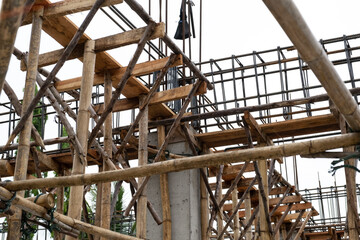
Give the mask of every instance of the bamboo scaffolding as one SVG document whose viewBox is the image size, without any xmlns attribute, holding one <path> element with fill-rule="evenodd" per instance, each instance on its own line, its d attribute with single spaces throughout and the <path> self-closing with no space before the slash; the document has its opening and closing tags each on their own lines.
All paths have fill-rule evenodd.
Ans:
<svg viewBox="0 0 360 240">
<path fill-rule="evenodd" d="M 312 211 L 309 211 L 306 216 L 306 217 L 301 226 L 299 230 L 298 231 L 298 232 L 294 238 L 294 240 L 298 240 L 301 236 L 301 235 L 303 232 L 307 223 L 311 217 L 312 215 Z"/>
<path fill-rule="evenodd" d="M 235 214 L 233 221 L 234 221 L 234 239 L 239 239 L 240 235 L 240 231 L 239 230 L 240 226 L 240 222 L 239 218 L 238 209 L 236 209 L 236 206 L 238 202 L 238 192 L 237 188 L 234 188 L 233 192 L 232 190 L 232 204 L 233 208 L 232 210 Z M 246 201 L 246 197 L 248 194 L 245 195 L 245 199 Z"/>
<path fill-rule="evenodd" d="M 122 169 L 103 173 L 81 174 L 72 176 L 52 178 L 26 180 L 11 182 L 1 182 L 0 185 L 11 191 L 15 191 L 29 189 L 45 187 L 51 188 L 56 187 L 82 185 L 95 184 L 101 182 L 117 181 L 122 180 L 127 180 L 133 177 L 140 177 L 149 176 L 176 171 L 180 171 L 197 168 L 207 167 L 240 162 L 245 162 L 253 160 L 265 161 L 264 158 L 286 157 L 301 154 L 307 154 L 321 152 L 327 150 L 354 145 L 360 141 L 360 133 L 349 133 L 338 136 L 323 138 L 319 139 L 281 145 L 261 147 L 250 149 L 246 149 L 229 152 L 225 152 L 214 154 L 201 155 L 197 156 L 170 160 L 139 167 L 134 167 L 127 169 Z"/>
<path fill-rule="evenodd" d="M 250 221 L 251 215 L 251 200 L 250 193 L 246 194 L 244 202 L 245 202 L 245 213 L 246 225 L 252 225 L 252 221 Z M 252 239 L 252 235 L 251 228 L 250 228 L 247 230 L 246 231 L 244 226 L 245 238 L 246 240 L 251 239 Z"/>
<path fill-rule="evenodd" d="M 360 131 L 360 111 L 357 104 L 353 98 L 328 58 L 322 46 L 316 39 L 309 28 L 295 4 L 291 1 L 285 0 L 262 0 L 274 16 L 295 46 L 304 61 L 307 62 L 310 68 L 317 77 L 340 112 L 344 117 L 351 128 L 355 131 Z"/>
<path fill-rule="evenodd" d="M 43 8 L 40 7 L 33 15 L 33 22 L 32 26 L 30 43 L 29 52 L 29 61 L 30 61 L 27 73 L 26 78 L 23 101 L 21 114 L 23 118 L 25 112 L 30 108 L 30 102 L 33 100 L 35 91 L 35 81 L 36 77 L 41 35 L 42 21 Z M 26 179 L 27 174 L 28 162 L 30 150 L 30 143 L 32 124 L 32 110 L 30 116 L 25 122 L 25 126 L 20 133 L 19 140 L 19 145 L 16 160 L 14 172 L 14 181 Z M 15 213 L 9 219 L 8 237 L 11 239 L 20 239 L 21 235 L 20 228 L 21 230 L 21 219 L 22 211 L 19 209 L 15 209 Z M 23 197 L 25 193 L 22 191 L 17 194 Z M 2 89 L 2 82 L 0 87 Z"/>
<path fill-rule="evenodd" d="M 95 42 L 92 40 L 88 40 L 85 44 L 84 54 L 83 73 L 83 77 L 81 86 L 80 97 L 80 101 L 79 112 L 76 125 L 76 133 L 79 140 L 80 144 L 84 151 L 85 157 L 87 154 L 88 142 L 87 142 L 89 123 L 90 115 L 88 111 L 91 102 L 92 92 L 92 88 L 93 84 L 96 54 L 94 52 L 94 48 Z M 68 216 L 75 219 L 81 219 L 81 211 L 83 200 L 83 186 L 72 186 L 70 189 Z M 80 174 L 84 174 L 87 162 L 80 158 L 80 153 L 75 152 L 73 159 L 72 171 L 72 175 Z M 74 239 L 69 236 L 66 236 L 66 240 Z"/>
<path fill-rule="evenodd" d="M 10 136 L 5 146 L 8 146 L 13 140 L 24 126 L 25 122 L 30 116 L 33 110 L 37 105 L 41 98 L 45 93 L 49 86 L 54 80 L 56 75 L 64 64 L 67 58 L 68 58 L 82 36 L 85 30 L 90 23 L 97 11 L 100 6 L 105 0 L 97 0 L 91 9 L 83 22 L 64 51 L 60 59 L 56 64 L 43 84 L 29 105 L 25 113 L 24 110 L 21 120 L 20 120 Z"/>
</svg>

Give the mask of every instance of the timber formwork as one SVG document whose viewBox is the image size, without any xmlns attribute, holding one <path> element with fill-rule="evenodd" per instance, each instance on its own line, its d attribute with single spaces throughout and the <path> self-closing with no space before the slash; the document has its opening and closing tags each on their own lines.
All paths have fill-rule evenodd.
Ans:
<svg viewBox="0 0 360 240">
<path fill-rule="evenodd" d="M 2 103 L 1 124 L 8 133 L 7 143 L 1 147 L 2 155 L 0 177 L 13 177 L 13 182 L 1 181 L 0 196 L 3 212 L 9 221 L 8 239 L 19 239 L 26 229 L 20 227 L 23 223 L 57 225 L 54 229 L 56 239 L 75 239 L 81 233 L 85 233 L 92 239 L 146 239 L 146 220 L 147 208 L 157 224 L 163 224 L 163 239 L 172 239 L 172 230 L 167 173 L 197 168 L 201 176 L 201 239 L 319 239 L 322 233 L 325 237 L 359 239 L 359 220 L 354 169 L 346 168 L 347 221 L 338 217 L 338 222 L 329 224 L 315 219 L 323 210 L 314 208 L 311 198 L 288 182 L 276 168 L 287 157 L 298 155 L 305 157 L 329 157 L 340 158 L 353 152 L 360 139 L 360 115 L 357 96 L 360 92 L 356 86 L 358 81 L 354 67 L 359 61 L 359 35 L 316 41 L 292 1 L 263 0 L 293 42 L 294 46 L 217 59 L 196 64 L 167 36 L 165 23 L 157 22 L 135 0 L 81 0 L 52 3 L 47 0 L 31 1 L 3 1 L 1 16 L 6 16 L 7 11 L 15 11 L 14 16 L 0 18 L 0 57 L 0 87 L 10 100 Z M 145 26 L 94 40 L 83 33 L 99 8 L 125 3 L 145 22 Z M 110 230 L 110 222 L 114 213 L 114 200 L 110 199 L 111 189 L 109 182 L 116 182 L 115 193 L 125 180 L 131 187 L 133 196 L 123 215 L 128 215 L 133 208 L 136 212 L 136 237 Z M 5 76 L 11 53 L 21 61 L 21 70 L 27 72 L 23 100 L 19 100 Z M 150 176 L 160 174 L 162 219 L 146 196 L 146 186 Z M 147 62 L 137 63 L 147 43 L 154 48 L 153 39 L 160 39 L 172 53 Z M 30 52 L 25 54 L 12 45 L 19 25 L 32 24 Z M 82 76 L 65 80 L 55 77 L 66 61 L 77 58 L 84 63 Z M 125 68 L 105 51 L 136 43 L 135 52 Z M 96 212 L 92 222 L 87 214 L 85 196 L 91 184 L 97 184 Z M 183 156 L 166 150 L 173 137 L 180 138 L 189 145 L 193 156 Z M 65 48 L 39 54 L 40 39 L 42 30 Z M 44 139 L 46 118 L 56 116 L 58 137 Z M 83 23 L 78 27 L 64 15 L 89 10 Z M 39 189 L 44 194 L 35 199 L 24 198 L 24 190 Z M 151 130 L 157 132 L 158 146 L 148 145 L 148 134 Z M 67 216 L 63 214 L 65 186 L 70 188 Z M 335 66 L 345 66 L 347 78 L 343 82 Z M 86 166 L 98 165 L 98 173 L 85 173 Z M 32 126 L 31 118 L 40 119 L 41 131 Z M 55 170 L 57 177 L 43 178 L 42 173 Z M 42 219 L 28 218 L 21 212 L 27 212 Z M 355 159 L 347 159 L 344 164 L 355 166 Z M 137 166 L 129 167 L 131 159 L 136 159 Z M 326 150 L 344 148 L 345 153 Z M 35 81 L 40 88 L 34 97 Z M 145 76 L 153 79 L 147 83 L 141 80 Z M 55 64 L 50 72 L 43 68 Z M 121 117 L 132 118 L 124 124 Z M 342 44 L 342 48 L 331 48 L 338 43 Z M 19 142 L 14 141 L 20 133 Z"/>
</svg>

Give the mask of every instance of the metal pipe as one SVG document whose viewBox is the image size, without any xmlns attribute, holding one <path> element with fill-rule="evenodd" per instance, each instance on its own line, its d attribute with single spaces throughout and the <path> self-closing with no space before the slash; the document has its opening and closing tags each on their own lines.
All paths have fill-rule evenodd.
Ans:
<svg viewBox="0 0 360 240">
<path fill-rule="evenodd" d="M 285 32 L 293 43 L 303 59 L 306 61 L 325 89 L 331 99 L 343 115 L 346 121 L 354 131 L 360 131 L 360 111 L 357 104 L 353 98 L 328 58 L 324 50 L 320 44 L 315 38 L 293 1 L 289 0 L 262 0 L 277 20 Z"/>
</svg>

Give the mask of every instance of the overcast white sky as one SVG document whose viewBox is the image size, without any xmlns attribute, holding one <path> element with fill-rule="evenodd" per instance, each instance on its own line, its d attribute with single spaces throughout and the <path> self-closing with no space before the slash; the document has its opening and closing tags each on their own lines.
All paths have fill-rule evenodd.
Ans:
<svg viewBox="0 0 360 240">
<path fill-rule="evenodd" d="M 233 54 L 239 54 L 275 48 L 279 46 L 292 45 L 262 1 L 258 0 L 227 0 L 221 1 L 203 0 L 203 60 L 214 58 L 227 57 Z M 360 13 L 360 1 L 356 0 L 296 0 L 295 2 L 315 35 L 319 39 L 324 39 L 359 33 Z M 333 185 L 333 179 L 327 171 L 330 165 L 330 160 L 298 160 L 299 174 L 306 177 L 301 179 L 300 188 L 317 187 L 317 173 L 318 171 L 323 185 Z M 86 32 L 91 38 L 97 38 L 120 32 L 118 28 L 99 11 Z M 12 59 L 7 79 L 20 96 L 22 91 L 25 75 L 18 70 L 19 64 L 17 60 Z M 177 25 L 180 4 L 180 0 L 169 0 L 169 36 L 173 36 Z M 81 76 L 81 64 L 78 60 L 74 60 L 64 66 L 58 76 L 63 79 Z M 21 27 L 15 45 L 23 51 L 28 51 L 30 27 Z M 135 45 L 126 48 L 109 51 L 121 64 L 127 65 Z M 58 44 L 43 33 L 43 40 L 41 48 L 41 53 L 60 48 Z M 123 3 L 117 7 L 122 11 L 139 27 L 146 25 Z M 194 0 L 195 5 L 193 8 L 195 19 L 196 30 L 199 30 L 199 0 Z M 79 25 L 87 13 L 80 13 L 69 17 Z M 154 19 L 158 20 L 157 8 L 159 0 L 151 0 Z M 198 62 L 197 48 L 198 37 L 193 42 L 193 60 Z M 337 173 L 338 184 L 345 184 L 343 173 Z M 139 1 L 147 9 L 148 0 Z M 7 101 L 3 93 L 0 101 Z M 146 61 L 147 57 L 143 56 L 142 61 Z"/>
</svg>

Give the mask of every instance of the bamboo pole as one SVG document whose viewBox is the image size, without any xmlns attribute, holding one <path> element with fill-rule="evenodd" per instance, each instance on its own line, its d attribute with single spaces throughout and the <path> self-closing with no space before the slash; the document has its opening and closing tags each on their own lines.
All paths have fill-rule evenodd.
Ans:
<svg viewBox="0 0 360 240">
<path fill-rule="evenodd" d="M 20 25 L 24 9 L 25 0 L 3 0 L 2 3 L 0 15 L 0 33 L 1 31 L 0 38 L 0 94 L 1 94 L 5 80 L 6 75 L 10 61 L 11 56 L 17 32 Z"/>
<path fill-rule="evenodd" d="M 48 209 L 52 209 L 55 205 L 55 199 L 53 194 L 49 193 L 49 194 L 40 195 L 38 198 L 38 196 L 26 198 L 26 200 L 31 201 L 39 205 Z"/>
<path fill-rule="evenodd" d="M 171 240 L 172 236 L 171 233 L 172 233 L 171 229 L 172 225 L 171 216 L 169 189 L 168 174 L 166 173 L 160 175 L 160 182 L 161 200 L 162 204 L 163 226 L 163 240 Z M 158 148 L 161 146 L 165 139 L 166 134 L 165 131 L 165 126 L 160 126 L 157 128 L 158 132 Z M 166 160 L 163 155 L 162 160 L 162 162 Z"/>
<path fill-rule="evenodd" d="M 56 190 L 57 199 L 56 200 L 56 212 L 62 214 L 63 214 L 64 208 L 64 197 L 65 199 L 64 187 L 58 187 Z M 62 240 L 63 238 L 63 234 L 59 232 L 55 232 L 54 235 L 54 239 L 57 240 Z M 63 176 L 65 172 L 62 168 L 61 172 L 58 172 L 58 176 Z"/>
<path fill-rule="evenodd" d="M 347 219 L 349 235 L 349 239 L 359 240 L 359 231 L 357 223 L 359 217 L 357 208 L 356 185 L 356 170 L 345 167 L 346 188 L 347 206 Z M 342 133 L 343 134 L 347 133 L 347 127 L 343 117 L 340 116 L 339 121 L 340 128 Z M 353 158 L 354 159 L 349 159 L 344 161 L 344 165 L 356 166 L 357 159 Z M 348 151 L 354 152 L 355 149 L 354 146 L 344 147 L 343 150 L 345 152 L 350 152 Z"/>
<path fill-rule="evenodd" d="M 29 105 L 26 112 L 24 110 L 22 118 L 17 125 L 10 136 L 6 144 L 6 146 L 10 144 L 24 126 L 26 121 L 30 116 L 33 110 L 37 105 L 41 98 L 45 93 L 49 86 L 54 80 L 56 75 L 64 64 L 66 60 L 70 55 L 80 39 L 82 37 L 85 30 L 90 23 L 97 11 L 100 6 L 105 0 L 97 0 L 91 9 L 83 22 L 64 51 L 60 59 L 56 64 L 43 84 Z"/>
<path fill-rule="evenodd" d="M 214 154 L 209 154 L 164 161 L 143 166 L 117 170 L 104 173 L 81 174 L 72 176 L 41 179 L 37 179 L 8 182 L 0 182 L 0 185 L 11 191 L 15 191 L 29 189 L 47 187 L 49 188 L 61 186 L 69 186 L 95 184 L 101 182 L 117 181 L 122 180 L 127 180 L 133 177 L 139 177 L 150 176 L 164 173 L 187 170 L 196 168 L 200 168 L 240 162 L 247 162 L 253 160 L 265 161 L 264 157 L 274 158 L 279 157 L 286 157 L 301 154 L 307 154 L 354 145 L 360 142 L 360 133 L 349 133 L 342 135 L 300 142 L 281 145 L 261 147 Z"/>
<path fill-rule="evenodd" d="M 220 165 L 219 168 L 217 176 L 216 186 L 215 193 L 215 197 L 217 202 L 218 202 L 219 204 L 222 199 L 222 175 L 224 167 L 224 165 Z M 224 220 L 222 215 L 223 211 L 223 209 L 221 206 L 218 211 L 219 211 L 217 215 L 217 229 L 218 233 L 220 233 L 224 230 L 226 230 L 226 228 L 224 228 L 223 220 Z M 222 236 L 218 237 L 218 240 L 224 240 L 224 235 L 220 235 Z"/>
<path fill-rule="evenodd" d="M 48 210 L 45 208 L 25 199 L 17 195 L 16 195 L 13 201 L 12 200 L 12 205 L 19 208 L 32 214 L 54 222 L 55 223 L 60 225 L 60 227 L 65 227 L 65 231 L 66 230 L 79 234 L 77 230 L 79 230 L 93 235 L 105 237 L 108 239 L 131 240 L 140 240 L 137 238 L 125 235 L 105 229 L 91 225 L 56 212 L 54 212 L 53 217 L 48 214 Z M 4 188 L 0 187 L 0 198 L 6 201 L 10 200 L 13 196 L 13 194 Z"/>
<path fill-rule="evenodd" d="M 76 127 L 77 134 L 80 144 L 83 148 L 85 156 L 87 153 L 87 140 L 89 124 L 89 115 L 88 109 L 91 102 L 93 81 L 94 77 L 95 62 L 96 56 L 94 49 L 95 42 L 92 40 L 88 40 L 85 44 L 84 52 L 83 75 L 81 86 L 80 97 L 80 101 L 79 112 L 77 122 L 77 129 Z M 74 186 L 70 188 L 69 207 L 68 216 L 75 219 L 81 219 L 81 212 L 83 197 L 83 186 Z M 85 170 L 87 163 L 80 158 L 78 152 L 75 153 L 73 160 L 72 175 L 83 174 Z M 65 240 L 75 239 L 69 236 L 66 236 Z"/>
<path fill-rule="evenodd" d="M 360 112 L 358 105 L 352 97 L 349 91 L 339 76 L 320 43 L 316 39 L 309 28 L 295 4 L 291 1 L 287 0 L 262 0 L 274 16 L 295 46 L 304 61 L 306 61 L 325 89 L 329 96 L 346 120 L 351 128 L 355 131 L 360 131 Z"/>
<path fill-rule="evenodd" d="M 110 225 L 111 217 L 110 213 L 111 195 L 111 183 L 110 182 L 106 183 L 102 183 L 102 201 L 101 208 L 102 206 L 101 217 L 101 227 L 106 229 L 110 229 Z M 106 119 L 104 123 L 104 150 L 108 155 L 108 159 L 112 157 L 112 113 L 110 113 Z M 112 83 L 111 78 L 109 73 L 106 72 L 104 82 L 104 103 L 106 107 L 109 104 L 112 96 Z M 112 170 L 106 162 L 106 159 L 104 159 L 103 164 L 103 171 L 107 171 Z M 105 240 L 103 237 L 101 240 Z"/>
<path fill-rule="evenodd" d="M 302 233 L 303 233 L 304 230 L 307 223 L 312 215 L 312 211 L 309 211 L 306 216 L 306 217 L 301 226 L 299 230 L 298 231 L 298 232 L 294 238 L 294 240 L 296 240 L 300 238 Z"/>
<path fill-rule="evenodd" d="M 35 89 L 35 81 L 36 77 L 41 36 L 42 20 L 43 8 L 39 6 L 39 9 L 33 13 L 33 22 L 32 26 L 30 43 L 29 52 L 29 61 L 28 70 L 26 76 L 25 88 L 24 93 L 22 109 L 23 114 L 29 107 L 30 103 L 34 97 Z M 16 159 L 14 173 L 14 181 L 26 179 L 27 174 L 28 162 L 30 150 L 30 141 L 32 121 L 32 111 L 30 116 L 27 120 L 25 126 L 21 132 L 19 138 L 19 145 L 17 154 Z M 20 209 L 16 209 L 14 214 L 9 219 L 8 239 L 20 239 L 21 219 L 22 212 Z M 19 196 L 24 196 L 24 191 L 18 192 Z M 2 82 L 1 87 L 2 89 Z"/>
<path fill-rule="evenodd" d="M 139 137 L 138 158 L 138 162 L 139 166 L 147 165 L 148 157 L 148 153 L 147 149 L 148 143 L 148 105 L 144 109 L 144 113 L 139 123 Z M 146 223 L 147 225 L 146 216 L 147 202 L 146 189 L 144 189 L 141 194 L 138 201 L 137 205 L 136 228 L 136 236 L 139 238 L 146 238 Z M 140 96 L 140 100 L 139 105 L 143 105 L 146 96 Z M 145 178 L 139 178 L 138 182 L 141 185 Z"/>
<path fill-rule="evenodd" d="M 112 98 L 109 103 L 109 104 L 105 109 L 96 125 L 93 129 L 89 137 L 88 144 L 89 146 L 92 143 L 105 120 L 108 115 L 111 112 L 114 105 L 116 101 L 119 97 L 126 84 L 127 81 L 130 76 L 144 48 L 147 41 L 150 37 L 153 32 L 156 25 L 155 21 L 151 21 L 147 27 L 143 35 L 140 40 L 133 56 L 129 63 L 128 67 L 127 67 L 125 72 L 119 82 L 114 93 L 113 94 Z"/>
<path fill-rule="evenodd" d="M 238 208 L 237 210 L 236 207 L 238 200 L 238 192 L 237 188 L 233 188 L 235 189 L 232 192 L 232 200 L 233 212 L 235 212 L 235 216 L 233 220 L 234 222 L 234 239 L 239 239 L 240 235 L 240 230 L 239 232 L 240 225 L 238 212 Z"/>
<path fill-rule="evenodd" d="M 250 193 L 247 193 L 245 197 L 245 217 L 247 226 L 249 223 L 251 227 L 252 223 L 251 221 L 250 223 L 251 213 L 251 200 Z M 252 238 L 252 233 L 251 228 L 247 228 L 249 229 L 245 231 L 245 229 L 244 228 L 245 235 L 245 239 L 247 240 L 251 240 Z"/>
<path fill-rule="evenodd" d="M 299 222 L 302 217 L 302 216 L 305 212 L 305 210 L 301 210 L 296 220 L 294 221 L 296 222 L 293 222 L 291 227 L 288 233 L 287 232 L 287 236 L 285 240 L 289 240 L 292 239 L 292 234 L 294 231 Z"/>
</svg>

